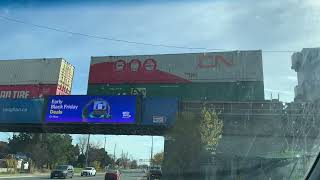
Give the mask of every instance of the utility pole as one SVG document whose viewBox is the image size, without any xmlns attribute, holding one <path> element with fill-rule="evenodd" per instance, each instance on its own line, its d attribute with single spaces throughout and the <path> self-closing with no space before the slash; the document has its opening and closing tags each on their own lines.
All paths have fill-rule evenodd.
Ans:
<svg viewBox="0 0 320 180">
<path fill-rule="evenodd" d="M 124 155 L 123 150 L 122 148 L 121 159 L 121 165 L 123 166 L 124 165 L 123 160 L 124 162 Z"/>
<path fill-rule="evenodd" d="M 116 145 L 115 143 L 114 147 L 114 151 L 113 155 L 114 159 L 114 164 L 116 161 L 116 155 L 115 155 L 117 143 Z"/>
<path fill-rule="evenodd" d="M 121 157 L 122 161 L 124 158 L 123 148 L 122 150 Z"/>
<path fill-rule="evenodd" d="M 105 136 L 104 147 L 104 153 L 103 158 L 104 156 L 104 160 L 105 166 L 107 164 L 106 153 L 106 138 Z"/>
<path fill-rule="evenodd" d="M 126 165 L 128 169 L 128 164 L 129 160 L 128 156 L 128 152 L 127 151 L 126 158 Z"/>
<path fill-rule="evenodd" d="M 88 158 L 90 146 L 89 142 L 90 144 L 90 133 L 88 136 L 87 142 L 87 146 L 86 159 L 86 167 L 88 167 Z"/>
<path fill-rule="evenodd" d="M 152 135 L 152 140 L 151 151 L 150 164 L 150 166 L 152 166 L 153 152 L 153 137 Z"/>
</svg>

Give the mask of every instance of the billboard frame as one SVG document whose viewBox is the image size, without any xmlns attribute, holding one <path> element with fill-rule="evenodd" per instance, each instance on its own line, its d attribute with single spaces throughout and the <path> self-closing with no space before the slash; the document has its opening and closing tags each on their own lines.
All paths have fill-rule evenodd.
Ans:
<svg viewBox="0 0 320 180">
<path fill-rule="evenodd" d="M 142 116 L 141 114 L 142 104 L 142 100 L 141 96 L 135 96 L 134 95 L 136 104 L 135 105 L 135 111 L 134 122 L 132 123 L 111 123 L 93 122 L 47 122 L 46 120 L 47 110 L 48 112 L 49 98 L 51 97 L 58 96 L 60 95 L 50 95 L 52 96 L 47 96 L 45 99 L 45 106 L 43 111 L 42 124 L 47 126 L 48 125 L 70 124 L 72 125 L 77 124 L 90 124 L 94 125 L 94 124 L 102 126 L 100 125 L 125 125 L 123 124 L 130 125 L 138 125 L 138 120 L 140 120 Z M 69 95 L 72 96 L 76 96 L 80 97 L 89 96 L 94 96 L 98 97 L 99 96 L 104 97 L 113 96 L 115 95 Z M 133 96 L 131 95 L 126 95 L 129 96 Z M 61 97 L 63 97 L 62 95 Z M 67 95 L 66 97 L 68 97 Z"/>
</svg>

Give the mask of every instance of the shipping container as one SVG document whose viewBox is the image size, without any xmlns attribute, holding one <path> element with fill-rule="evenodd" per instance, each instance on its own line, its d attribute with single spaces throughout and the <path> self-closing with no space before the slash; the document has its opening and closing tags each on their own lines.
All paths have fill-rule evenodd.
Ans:
<svg viewBox="0 0 320 180">
<path fill-rule="evenodd" d="M 73 79 L 74 71 L 74 67 L 65 60 L 61 58 L 45 58 L 41 59 L 29 59 L 7 60 L 0 60 L 0 98 L 29 98 L 42 97 L 48 95 L 64 95 L 71 94 L 72 83 Z"/>
<path fill-rule="evenodd" d="M 256 82 L 226 82 L 204 83 L 177 84 L 125 84 L 117 85 L 97 84 L 88 86 L 88 94 L 91 95 L 140 95 L 146 97 L 160 96 L 161 97 L 177 97 L 183 100 L 197 100 L 224 101 L 259 101 L 264 100 L 264 86 L 263 82 L 258 81 Z"/>
<path fill-rule="evenodd" d="M 89 84 L 142 84 L 159 83 L 170 84 L 221 82 L 255 81 L 259 81 L 263 82 L 262 53 L 259 49 L 255 51 L 243 51 L 221 52 L 192 53 L 182 54 L 147 55 L 125 56 L 116 56 L 92 57 L 89 75 Z"/>
<path fill-rule="evenodd" d="M 0 98 L 15 99 L 34 98 L 41 98 L 48 95 L 52 95 L 64 93 L 65 92 L 60 92 L 57 85 L 12 85 L 8 86 L 2 85 L 0 87 Z"/>
<path fill-rule="evenodd" d="M 0 99 L 0 123 L 6 123 L 4 124 L 10 123 L 19 123 L 26 124 L 24 123 L 41 124 L 42 122 L 42 117 L 43 113 L 44 101 L 43 99 L 17 99 L 13 100 L 13 99 L 9 100 L 5 99 Z"/>
</svg>

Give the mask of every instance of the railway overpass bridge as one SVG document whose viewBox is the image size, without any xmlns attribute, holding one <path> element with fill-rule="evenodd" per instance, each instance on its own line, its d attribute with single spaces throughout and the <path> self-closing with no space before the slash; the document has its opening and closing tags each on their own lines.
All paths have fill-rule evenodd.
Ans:
<svg viewBox="0 0 320 180">
<path fill-rule="evenodd" d="M 245 164 L 247 169 L 254 168 L 257 164 L 262 162 L 256 160 L 257 157 L 263 158 L 268 156 L 272 152 L 283 152 L 291 148 L 292 151 L 307 152 L 311 151 L 315 140 L 317 139 L 319 132 L 319 120 L 318 105 L 307 103 L 293 103 L 285 104 L 276 100 L 271 101 L 249 102 L 195 101 L 178 101 L 178 99 L 167 99 L 159 98 L 144 99 L 133 97 L 135 107 L 128 111 L 134 116 L 133 121 L 125 123 L 118 122 L 106 123 L 95 121 L 95 118 L 89 119 L 85 122 L 76 120 L 72 121 L 67 121 L 77 116 L 83 117 L 83 110 L 80 114 L 72 113 L 67 116 L 69 112 L 62 112 L 61 116 L 66 115 L 66 118 L 62 117 L 53 120 L 49 117 L 52 106 L 52 99 L 61 99 L 65 102 L 81 106 L 82 99 L 86 99 L 88 103 L 88 97 L 98 100 L 104 99 L 108 100 L 109 96 L 52 96 L 45 100 L 34 99 L 24 100 L 0 100 L 1 107 L 0 123 L 0 131 L 5 132 L 57 133 L 78 134 L 97 134 L 120 135 L 140 135 L 165 136 L 165 142 L 164 147 L 165 151 L 165 165 L 164 170 L 171 174 L 170 169 L 179 165 L 173 164 L 166 164 L 173 161 L 166 161 L 170 159 L 185 158 L 183 157 L 177 157 L 177 151 L 181 151 L 181 145 L 175 137 L 172 137 L 172 132 L 176 127 L 176 121 L 183 121 L 183 119 L 176 119 L 176 115 L 182 112 L 190 112 L 194 114 L 196 119 L 201 120 L 201 109 L 204 105 L 216 111 L 223 122 L 223 128 L 222 137 L 217 147 L 215 158 L 225 161 L 215 161 L 221 164 L 215 165 L 227 169 L 229 174 L 236 176 L 243 168 L 243 164 L 244 160 L 255 159 Z M 114 107 L 122 109 L 110 101 L 110 115 Z M 209 163 L 211 160 L 199 158 L 199 166 L 203 162 Z M 308 133 L 295 133 L 297 130 L 302 131 L 308 131 Z M 27 116 L 36 118 L 31 120 Z M 36 110 L 33 108 L 41 108 L 41 110 Z M 117 98 L 114 102 L 120 102 Z M 40 102 L 40 106 L 34 105 Z M 219 169 L 215 172 L 219 175 Z M 62 103 L 62 106 L 67 105 Z"/>
</svg>

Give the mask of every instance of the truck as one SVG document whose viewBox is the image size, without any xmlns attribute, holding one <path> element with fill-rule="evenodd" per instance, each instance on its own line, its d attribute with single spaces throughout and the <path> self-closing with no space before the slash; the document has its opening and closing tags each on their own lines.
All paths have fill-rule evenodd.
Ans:
<svg viewBox="0 0 320 180">
<path fill-rule="evenodd" d="M 147 180 L 150 180 L 161 179 L 162 175 L 162 173 L 161 166 L 153 165 L 154 166 L 150 166 L 148 169 L 147 174 Z"/>
</svg>

